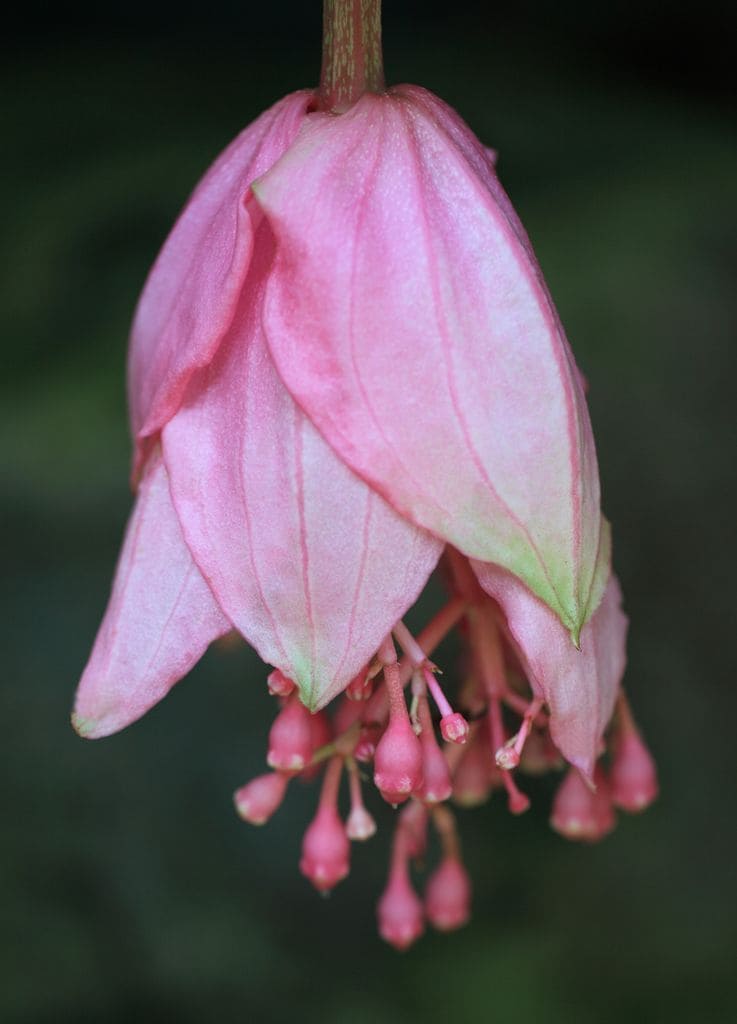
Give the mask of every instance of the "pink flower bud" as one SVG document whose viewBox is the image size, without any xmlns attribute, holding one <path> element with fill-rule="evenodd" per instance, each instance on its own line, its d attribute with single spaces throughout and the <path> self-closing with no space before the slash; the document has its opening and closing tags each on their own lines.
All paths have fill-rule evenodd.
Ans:
<svg viewBox="0 0 737 1024">
<path fill-rule="evenodd" d="M 303 770 L 310 760 L 313 752 L 313 731 L 312 717 L 300 700 L 298 694 L 294 693 L 288 699 L 274 721 L 270 730 L 267 759 L 269 766 L 277 770 L 295 773 Z"/>
<path fill-rule="evenodd" d="M 425 888 L 425 910 L 428 921 L 437 929 L 443 931 L 455 930 L 467 923 L 470 915 L 471 885 L 468 875 L 457 856 L 449 855 L 444 857 L 440 865 L 430 877 Z"/>
<path fill-rule="evenodd" d="M 373 679 L 369 676 L 368 667 L 364 667 L 351 681 L 346 688 L 345 693 L 350 700 L 357 701 L 363 701 L 367 700 L 371 697 L 373 690 Z"/>
<path fill-rule="evenodd" d="M 624 728 L 616 741 L 609 776 L 612 800 L 617 807 L 629 812 L 638 812 L 643 810 L 653 802 L 658 794 L 658 783 L 655 762 L 636 728 Z"/>
<path fill-rule="evenodd" d="M 344 826 L 335 808 L 328 806 L 320 806 L 303 839 L 300 870 L 320 892 L 327 892 L 348 875 L 350 858 L 350 843 Z"/>
<path fill-rule="evenodd" d="M 234 795 L 234 800 L 237 812 L 242 819 L 254 825 L 261 825 L 268 821 L 282 803 L 288 782 L 289 776 L 279 772 L 269 772 L 255 778 L 237 790 Z"/>
<path fill-rule="evenodd" d="M 552 770 L 562 766 L 562 758 L 550 739 L 548 731 L 532 730 L 524 746 L 519 764 L 520 770 L 529 775 L 537 776 L 545 774 Z"/>
<path fill-rule="evenodd" d="M 374 759 L 376 748 L 376 744 L 369 732 L 363 731 L 356 745 L 354 752 L 354 756 L 357 761 L 365 764 L 370 763 Z"/>
<path fill-rule="evenodd" d="M 421 800 L 427 803 L 437 803 L 448 799 L 453 791 L 448 763 L 439 746 L 434 731 L 432 721 L 426 697 L 420 697 L 418 710 L 421 725 L 420 740 L 423 761 L 422 762 L 423 782 L 421 787 L 417 789 L 415 795 Z"/>
<path fill-rule="evenodd" d="M 424 927 L 422 902 L 414 891 L 406 875 L 399 874 L 392 877 L 379 902 L 377 912 L 380 937 L 398 950 L 403 951 L 410 947 L 423 933 Z"/>
<path fill-rule="evenodd" d="M 490 797 L 494 782 L 498 774 L 484 730 L 479 730 L 475 735 L 464 752 L 453 775 L 453 801 L 461 807 L 473 807 L 482 804 Z"/>
<path fill-rule="evenodd" d="M 399 815 L 398 829 L 397 835 L 401 831 L 403 850 L 408 858 L 419 858 L 424 855 L 427 845 L 427 834 L 428 812 L 426 807 L 418 800 L 411 800 L 403 808 Z"/>
<path fill-rule="evenodd" d="M 551 826 L 560 834 L 569 839 L 593 842 L 601 839 L 612 830 L 616 822 L 611 803 L 608 785 L 601 769 L 597 768 L 595 775 L 596 790 L 591 789 L 577 769 L 571 767 L 556 793 L 554 800 L 550 821 Z"/>
<path fill-rule="evenodd" d="M 395 833 L 390 872 L 388 882 L 377 906 L 377 915 L 380 937 L 400 951 L 407 949 L 421 936 L 424 930 L 424 916 L 423 905 L 410 883 L 407 860 L 409 854 L 404 830 L 400 824 Z"/>
<path fill-rule="evenodd" d="M 528 796 L 519 790 L 508 775 L 505 782 L 505 788 L 507 789 L 508 801 L 508 808 L 510 812 L 515 815 L 519 815 L 527 811 L 530 806 L 530 800 Z"/>
<path fill-rule="evenodd" d="M 361 778 L 355 761 L 349 759 L 348 764 L 351 808 L 346 825 L 346 832 L 350 840 L 359 841 L 364 841 L 372 837 L 376 831 L 376 824 L 373 818 L 364 806 L 361 787 Z"/>
<path fill-rule="evenodd" d="M 385 800 L 394 805 L 402 803 L 409 797 L 411 793 L 422 786 L 423 756 L 421 744 L 413 730 L 405 710 L 405 715 L 392 715 L 388 725 L 376 748 L 374 760 L 374 782 Z"/>
<path fill-rule="evenodd" d="M 455 712 L 442 718 L 440 723 L 441 735 L 446 742 L 464 744 L 468 738 L 469 728 L 468 723 L 462 714 Z"/>
<path fill-rule="evenodd" d="M 285 698 L 291 695 L 295 688 L 294 682 L 288 678 L 279 670 L 276 669 L 271 672 L 267 678 L 267 682 L 268 690 L 271 695 Z"/>
<path fill-rule="evenodd" d="M 337 809 L 338 790 L 342 768 L 342 760 L 338 755 L 331 759 L 326 769 L 317 812 L 303 838 L 300 870 L 321 893 L 328 891 L 349 874 L 350 843 Z"/>
<path fill-rule="evenodd" d="M 376 823 L 374 819 L 364 806 L 355 806 L 351 810 L 348 818 L 346 822 L 346 833 L 349 839 L 356 841 L 365 841 L 372 837 L 376 831 Z"/>
<path fill-rule="evenodd" d="M 332 740 L 333 732 L 329 718 L 323 711 L 309 715 L 310 723 L 310 759 L 316 751 L 328 744 Z M 300 780 L 306 782 L 312 781 L 320 773 L 321 763 L 312 764 L 308 762 L 307 766 L 300 774 Z"/>
<path fill-rule="evenodd" d="M 433 736 L 431 741 L 423 742 L 423 784 L 416 792 L 417 797 L 427 803 L 432 804 L 447 800 L 452 795 L 452 785 L 447 762 Z"/>
</svg>

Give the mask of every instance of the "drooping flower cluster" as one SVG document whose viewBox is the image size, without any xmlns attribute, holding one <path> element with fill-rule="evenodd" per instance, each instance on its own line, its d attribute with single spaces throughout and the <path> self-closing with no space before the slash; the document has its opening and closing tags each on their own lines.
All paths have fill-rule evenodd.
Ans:
<svg viewBox="0 0 737 1024">
<path fill-rule="evenodd" d="M 281 803 L 291 777 L 323 771 L 317 812 L 303 840 L 300 869 L 321 891 L 331 888 L 349 872 L 350 841 L 369 839 L 376 827 L 361 794 L 365 770 L 389 804 L 400 804 L 387 887 L 379 903 L 379 932 L 401 948 L 419 936 L 425 919 L 439 929 L 455 928 L 467 920 L 471 895 L 448 798 L 465 805 L 483 802 L 494 787 L 505 788 L 513 814 L 528 807 L 513 773 L 571 766 L 554 802 L 552 825 L 571 838 L 597 839 L 613 826 L 613 806 L 638 811 L 656 795 L 655 771 L 621 693 L 626 625 L 610 563 L 609 528 L 600 511 L 598 469 L 582 382 L 526 235 L 498 181 L 492 158 L 453 111 L 421 88 L 405 86 L 364 97 L 340 115 L 314 109 L 313 93 L 294 93 L 265 113 L 230 145 L 201 182 L 170 235 L 148 279 L 133 325 L 129 372 L 137 493 L 108 608 L 77 694 L 73 724 L 84 737 L 103 737 L 138 719 L 188 671 L 212 640 L 236 628 L 273 669 L 268 686 L 280 704 L 267 744 L 268 772 L 235 794 L 240 815 L 263 824 Z M 455 711 L 440 687 L 430 654 L 455 625 L 461 626 L 469 656 Z M 402 621 L 439 563 L 450 601 L 415 639 Z M 430 821 L 439 833 L 443 856 L 420 902 L 411 885 L 409 864 L 423 849 Z M 352 804 L 346 822 L 340 817 L 337 795 L 345 772 Z"/>
</svg>

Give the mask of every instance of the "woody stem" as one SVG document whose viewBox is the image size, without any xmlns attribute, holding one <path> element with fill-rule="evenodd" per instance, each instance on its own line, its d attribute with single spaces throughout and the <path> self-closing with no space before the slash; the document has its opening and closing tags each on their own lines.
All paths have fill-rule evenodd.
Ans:
<svg viewBox="0 0 737 1024">
<path fill-rule="evenodd" d="M 316 97 L 316 109 L 337 113 L 347 111 L 366 92 L 382 92 L 384 88 L 383 61 L 381 41 L 381 0 L 323 0 L 323 49 L 320 85 Z"/>
</svg>

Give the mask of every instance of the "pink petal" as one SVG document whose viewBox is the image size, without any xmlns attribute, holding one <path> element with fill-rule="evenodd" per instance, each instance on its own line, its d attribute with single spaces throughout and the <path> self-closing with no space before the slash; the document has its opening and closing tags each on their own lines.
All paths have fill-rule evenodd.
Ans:
<svg viewBox="0 0 737 1024">
<path fill-rule="evenodd" d="M 253 264 L 238 316 L 227 339 L 186 402 L 163 432 L 164 455 L 171 476 L 173 497 L 190 548 L 228 616 L 264 659 L 298 683 L 303 701 L 313 710 L 322 706 L 345 687 L 377 649 L 383 637 L 417 597 L 439 557 L 443 543 L 407 522 L 342 463 L 291 399 L 275 371 L 261 329 L 262 295 L 274 248 L 267 223 L 258 231 Z"/>
<path fill-rule="evenodd" d="M 544 698 L 551 712 L 550 727 L 555 744 L 568 761 L 591 778 L 603 732 L 611 718 L 618 689 L 625 669 L 627 620 L 621 609 L 621 592 L 617 577 L 611 575 L 598 608 L 581 633 L 581 650 L 576 650 L 558 619 L 546 605 L 528 591 L 514 576 L 490 564 L 472 563 L 483 589 L 500 604 L 506 618 L 509 633 L 534 690 Z"/>
<path fill-rule="evenodd" d="M 197 662 L 211 641 L 232 628 L 192 560 L 172 506 L 166 470 L 158 452 L 150 457 L 127 529 L 108 606 L 77 692 L 73 721 L 75 729 L 86 738 L 98 738 L 114 733 L 136 720 L 166 695 L 173 685 Z"/>
<path fill-rule="evenodd" d="M 417 88 L 401 87 L 388 96 L 366 96 L 343 116 L 312 114 L 291 149 L 252 189 L 276 233 L 277 256 L 266 299 L 264 324 L 272 356 L 286 387 L 340 456 L 408 518 L 476 558 L 505 566 L 544 600 L 575 635 L 592 610 L 591 586 L 599 544 L 599 482 L 590 422 L 576 368 L 529 243 L 497 179 L 487 154 L 462 122 L 439 101 Z"/>
<path fill-rule="evenodd" d="M 288 147 L 298 131 L 311 94 L 302 91 L 286 97 L 252 123 L 220 155 L 195 190 L 166 241 L 150 273 L 139 302 L 133 324 L 129 360 L 129 396 L 133 433 L 139 443 L 138 467 L 145 449 L 144 440 L 155 435 L 178 408 L 192 373 L 209 362 L 232 320 L 250 259 L 252 244 L 251 222 L 245 208 L 252 181 L 270 167 Z"/>
</svg>

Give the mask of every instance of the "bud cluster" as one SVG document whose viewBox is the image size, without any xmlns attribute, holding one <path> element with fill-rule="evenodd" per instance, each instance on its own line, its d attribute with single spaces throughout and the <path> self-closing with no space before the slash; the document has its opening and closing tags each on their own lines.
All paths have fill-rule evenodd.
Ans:
<svg viewBox="0 0 737 1024">
<path fill-rule="evenodd" d="M 269 676 L 269 691 L 281 705 L 269 733 L 267 762 L 273 771 L 255 778 L 235 793 L 237 813 L 249 823 L 261 825 L 280 807 L 292 777 L 308 778 L 323 773 L 316 812 L 303 837 L 300 870 L 320 892 L 328 892 L 349 874 L 351 842 L 370 840 L 378 828 L 362 792 L 370 772 L 383 801 L 399 809 L 395 822 L 387 881 L 377 907 L 379 935 L 397 949 L 404 950 L 422 935 L 426 923 L 443 932 L 460 928 L 470 917 L 471 889 L 449 800 L 463 809 L 482 805 L 497 790 L 505 794 L 509 811 L 518 816 L 530 807 L 530 799 L 517 785 L 517 771 L 533 776 L 562 769 L 565 763 L 551 736 L 549 710 L 529 686 L 497 622 L 494 606 L 488 599 L 469 601 L 465 596 L 450 601 L 415 639 L 401 621 L 331 709 L 312 715 L 300 701 L 295 686 L 278 671 Z M 615 808 L 634 813 L 647 807 L 658 794 L 655 766 L 637 728 L 622 690 L 595 769 L 588 777 L 575 767 L 567 768 L 554 798 L 549 824 L 566 838 L 591 842 L 603 838 L 615 826 Z M 463 713 L 454 710 L 438 682 L 437 669 L 427 655 L 457 623 L 463 623 L 472 654 L 458 697 Z M 440 859 L 426 880 L 422 898 L 414 888 L 411 868 L 425 863 L 430 825 L 437 835 Z M 338 803 L 342 777 L 346 776 L 350 810 L 344 819 Z M 402 646 L 403 657 L 398 660 L 394 640 Z"/>
</svg>

